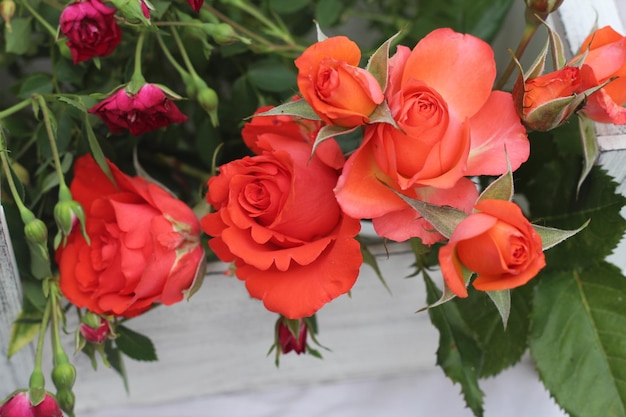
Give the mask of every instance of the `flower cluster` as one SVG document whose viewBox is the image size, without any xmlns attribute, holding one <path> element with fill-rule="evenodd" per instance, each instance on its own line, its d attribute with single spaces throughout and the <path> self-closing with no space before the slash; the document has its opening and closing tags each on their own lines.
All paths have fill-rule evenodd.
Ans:
<svg viewBox="0 0 626 417">
<path fill-rule="evenodd" d="M 566 59 L 560 38 L 544 21 L 564 0 L 527 0 L 527 29 L 521 47 L 531 39 L 539 26 L 546 25 L 547 45 L 527 69 L 518 62 L 522 47 L 498 80 L 494 52 L 487 40 L 444 26 L 414 38 L 402 32 L 382 41 L 365 63 L 361 46 L 347 36 L 328 37 L 316 26 L 318 42 L 301 46 L 286 28 L 296 33 L 297 20 L 287 26 L 276 11 L 276 23 L 248 1 L 224 2 L 229 15 L 202 1 L 77 0 L 65 5 L 43 1 L 59 13 L 42 13 L 25 1 L 1 0 L 0 7 L 7 37 L 0 64 L 51 49 L 51 76 L 15 71 L 17 101 L 0 110 L 0 157 L 8 192 L 3 189 L 2 206 L 9 212 L 9 225 L 26 294 L 8 346 L 13 353 L 39 336 L 37 356 L 28 389 L 18 389 L 0 405 L 0 416 L 73 416 L 76 372 L 60 340 L 69 310 L 78 312 L 75 350 L 87 353 L 95 367 L 98 357 L 126 378 L 121 358 L 157 360 L 151 340 L 127 327 L 127 320 L 190 297 L 203 281 L 207 258 L 228 263 L 244 291 L 277 316 L 271 352 L 319 355 L 316 313 L 328 303 L 351 292 L 365 264 L 379 268 L 360 234 L 363 223 L 372 223 L 377 242 L 396 241 L 414 252 L 416 273 L 422 273 L 428 293 L 425 310 L 442 333 L 438 363 L 455 382 L 460 382 L 468 404 L 476 415 L 483 414 L 478 378 L 493 375 L 515 363 L 529 346 L 547 386 L 560 402 L 573 401 L 563 396 L 562 380 L 549 380 L 556 359 L 548 347 L 556 339 L 570 347 L 579 342 L 559 333 L 576 310 L 551 310 L 555 298 L 577 283 L 575 298 L 588 311 L 594 330 L 606 324 L 595 314 L 600 306 L 625 321 L 617 301 L 596 290 L 623 277 L 603 264 L 626 227 L 619 211 L 626 203 L 594 164 L 599 154 L 592 122 L 626 124 L 626 37 L 607 25 L 592 32 L 572 59 Z M 51 335 L 53 393 L 47 391 L 42 369 L 43 336 Z M 603 328 L 594 334 L 604 352 L 626 343 L 626 334 Z M 29 45 L 32 30 L 50 31 L 46 44 Z M 594 229 L 579 241 L 583 249 L 565 241 L 588 227 Z M 511 92 L 503 89 L 516 65 L 519 73 Z M 434 266 L 441 272 L 441 286 L 427 274 Z M 481 317 L 492 316 L 487 332 Z M 445 360 L 446 355 L 460 355 L 460 360 Z M 551 49 L 553 66 L 545 66 Z"/>
</svg>

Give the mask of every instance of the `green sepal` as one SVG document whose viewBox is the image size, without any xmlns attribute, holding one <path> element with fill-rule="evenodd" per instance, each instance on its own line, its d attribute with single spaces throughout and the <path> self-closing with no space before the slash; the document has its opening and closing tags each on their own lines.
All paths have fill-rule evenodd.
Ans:
<svg viewBox="0 0 626 417">
<path fill-rule="evenodd" d="M 532 226 L 537 233 L 541 236 L 542 240 L 542 250 L 544 251 L 553 247 L 578 233 L 588 226 L 591 220 L 587 220 L 580 228 L 573 230 L 564 230 L 542 226 L 533 224 Z"/>
<path fill-rule="evenodd" d="M 511 298 L 510 289 L 498 291 L 488 291 L 486 292 L 489 297 L 496 307 L 500 316 L 502 320 L 503 327 L 506 329 L 511 309 Z"/>
<path fill-rule="evenodd" d="M 263 116 L 293 116 L 311 120 L 321 120 L 319 116 L 305 100 L 288 101 L 267 111 L 255 114 L 247 118 Z"/>
<path fill-rule="evenodd" d="M 388 68 L 389 52 L 392 41 L 401 33 L 398 32 L 383 43 L 370 57 L 365 69 L 371 73 L 378 82 L 383 92 L 386 90 L 388 79 Z"/>
<path fill-rule="evenodd" d="M 391 291 L 386 281 L 383 276 L 376 259 L 369 249 L 368 245 L 361 239 L 360 240 L 358 235 L 357 238 L 358 242 L 359 240 L 361 252 L 363 259 L 363 263 L 369 265 L 374 271 L 379 280 L 386 290 L 391 294 Z"/>
<path fill-rule="evenodd" d="M 577 195 L 580 190 L 580 188 L 592 169 L 599 155 L 599 149 L 596 136 L 594 122 L 584 115 L 578 114 L 579 118 L 579 125 L 581 141 L 583 152 L 583 168 L 577 184 Z"/>
<path fill-rule="evenodd" d="M 509 165 L 509 168 L 506 173 L 499 177 L 486 187 L 480 195 L 477 201 L 491 199 L 511 201 L 514 193 L 513 176 Z"/>
</svg>

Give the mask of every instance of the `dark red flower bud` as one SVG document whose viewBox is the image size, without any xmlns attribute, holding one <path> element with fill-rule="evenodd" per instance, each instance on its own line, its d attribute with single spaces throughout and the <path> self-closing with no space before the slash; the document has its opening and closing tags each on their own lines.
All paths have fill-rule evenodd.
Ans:
<svg viewBox="0 0 626 417">
<path fill-rule="evenodd" d="M 278 326 L 278 341 L 282 353 L 285 354 L 294 351 L 298 354 L 306 353 L 306 343 L 308 328 L 303 319 L 295 320 L 280 319 Z"/>
<path fill-rule="evenodd" d="M 14 394 L 5 402 L 0 407 L 0 417 L 63 417 L 62 412 L 57 402 L 50 394 L 46 394 L 42 402 L 34 406 L 31 401 L 27 391 L 21 391 Z"/>
</svg>

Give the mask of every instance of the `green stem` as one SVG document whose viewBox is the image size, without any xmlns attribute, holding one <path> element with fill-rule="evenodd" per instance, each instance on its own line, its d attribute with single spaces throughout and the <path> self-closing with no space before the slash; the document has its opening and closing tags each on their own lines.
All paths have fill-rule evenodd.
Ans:
<svg viewBox="0 0 626 417">
<path fill-rule="evenodd" d="M 51 35 L 55 40 L 57 36 L 57 31 L 29 4 L 27 0 L 21 0 L 21 4 L 23 4 L 28 10 Z"/>
<path fill-rule="evenodd" d="M 52 324 L 51 331 L 52 346 L 53 352 L 53 359 L 55 359 L 60 355 L 66 355 L 61 344 L 59 329 L 58 315 L 60 311 L 58 309 L 58 293 L 56 284 L 51 284 L 50 292 L 51 308 L 51 320 Z"/>
<path fill-rule="evenodd" d="M 42 319 L 38 338 L 36 354 L 35 361 L 35 371 L 41 371 L 42 365 L 42 360 L 44 344 L 45 334 L 50 320 L 51 306 L 51 302 L 48 298 Z"/>
<path fill-rule="evenodd" d="M 57 175 L 59 178 L 59 183 L 61 188 L 67 188 L 64 178 L 64 174 L 62 168 L 55 137 L 50 120 L 50 113 L 47 104 L 45 100 L 42 96 L 38 95 L 36 98 L 40 105 L 42 112 L 44 123 L 49 141 Z"/>
<path fill-rule="evenodd" d="M 185 48 L 176 28 L 172 26 L 171 31 L 174 39 L 179 49 L 184 62 L 187 69 L 193 78 L 200 78 L 192 64 L 188 56 Z"/>
<path fill-rule="evenodd" d="M 31 104 L 31 100 L 32 99 L 28 98 L 2 111 L 0 111 L 0 120 L 5 118 L 27 107 Z"/>
<path fill-rule="evenodd" d="M 539 22 L 535 19 L 534 21 L 527 19 L 524 31 L 515 52 L 515 58 L 519 61 L 539 27 Z M 504 87 L 516 66 L 515 60 L 512 57 L 504 72 L 494 87 L 495 90 L 499 90 Z"/>
<path fill-rule="evenodd" d="M 140 83 L 145 85 L 145 80 L 142 73 L 142 52 L 143 46 L 145 39 L 146 31 L 140 31 L 136 46 L 134 60 L 134 70 L 131 79 L 132 82 Z"/>
<path fill-rule="evenodd" d="M 177 71 L 183 78 L 189 76 L 189 74 L 175 59 L 165 44 L 161 36 L 157 33 L 156 37 L 159 44 L 164 54 L 168 60 Z"/>
<path fill-rule="evenodd" d="M 7 155 L 8 151 L 6 144 L 6 140 L 4 132 L 2 128 L 0 128 L 0 159 L 2 160 L 2 164 L 3 168 L 11 193 L 20 213 L 25 213 L 30 211 L 24 204 L 22 201 L 16 186 L 14 182 L 12 173 L 10 167 L 10 163 L 9 159 Z"/>
</svg>

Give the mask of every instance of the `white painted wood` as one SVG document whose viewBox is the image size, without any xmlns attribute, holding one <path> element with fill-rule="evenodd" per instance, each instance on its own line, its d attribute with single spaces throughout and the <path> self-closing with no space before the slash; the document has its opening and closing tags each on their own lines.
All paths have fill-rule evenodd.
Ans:
<svg viewBox="0 0 626 417">
<path fill-rule="evenodd" d="M 28 380 L 34 364 L 34 351 L 30 345 L 15 355 L 9 360 L 7 356 L 11 326 L 21 309 L 21 299 L 19 278 L 6 220 L 2 206 L 0 204 L 0 401 L 17 388 L 28 386 Z"/>
</svg>

